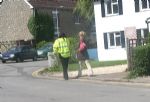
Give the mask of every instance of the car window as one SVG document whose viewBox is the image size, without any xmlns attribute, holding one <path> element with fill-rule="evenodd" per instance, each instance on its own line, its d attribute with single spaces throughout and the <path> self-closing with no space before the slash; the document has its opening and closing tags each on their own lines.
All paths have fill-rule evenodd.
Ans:
<svg viewBox="0 0 150 102">
<path fill-rule="evenodd" d="M 7 50 L 9 52 L 16 52 L 16 47 L 13 47 Z"/>
<path fill-rule="evenodd" d="M 16 50 L 15 46 L 14 48 L 10 48 L 9 51 L 15 51 Z"/>
<path fill-rule="evenodd" d="M 46 49 L 51 49 L 52 48 L 52 44 L 47 44 L 39 48 L 39 50 Z"/>
<path fill-rule="evenodd" d="M 26 52 L 29 51 L 29 47 L 28 46 L 24 46 L 22 49 L 22 52 Z"/>
<path fill-rule="evenodd" d="M 20 52 L 21 50 L 21 48 L 19 47 L 17 47 L 15 48 L 16 52 Z"/>
</svg>

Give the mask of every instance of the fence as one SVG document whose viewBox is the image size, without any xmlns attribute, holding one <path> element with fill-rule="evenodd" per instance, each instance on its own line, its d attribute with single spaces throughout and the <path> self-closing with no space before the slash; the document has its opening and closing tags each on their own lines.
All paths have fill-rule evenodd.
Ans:
<svg viewBox="0 0 150 102">
<path fill-rule="evenodd" d="M 148 40 L 145 38 L 142 38 L 138 39 L 126 39 L 127 43 L 127 56 L 128 66 L 128 70 L 132 69 L 133 67 L 133 63 L 132 65 L 133 61 L 133 51 L 134 47 L 146 45 Z"/>
</svg>

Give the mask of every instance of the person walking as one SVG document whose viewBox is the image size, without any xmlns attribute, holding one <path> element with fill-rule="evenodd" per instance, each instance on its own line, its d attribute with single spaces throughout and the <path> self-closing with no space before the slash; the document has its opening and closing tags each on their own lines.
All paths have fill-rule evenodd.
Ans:
<svg viewBox="0 0 150 102">
<path fill-rule="evenodd" d="M 88 76 L 92 76 L 93 75 L 93 71 L 89 62 L 89 56 L 87 50 L 87 45 L 85 40 L 85 36 L 86 34 L 84 31 L 80 31 L 78 35 L 79 35 L 79 39 L 80 39 L 77 51 L 77 58 L 79 61 L 79 65 L 78 74 L 77 78 L 82 76 L 83 63 L 86 67 L 87 67 L 88 71 L 87 75 L 88 73 Z"/>
<path fill-rule="evenodd" d="M 58 54 L 59 57 L 63 68 L 63 76 L 65 80 L 68 80 L 68 66 L 70 55 L 70 42 L 68 38 L 67 38 L 65 33 L 63 33 L 58 37 L 60 38 L 56 39 L 53 45 L 53 52 L 54 54 Z"/>
</svg>

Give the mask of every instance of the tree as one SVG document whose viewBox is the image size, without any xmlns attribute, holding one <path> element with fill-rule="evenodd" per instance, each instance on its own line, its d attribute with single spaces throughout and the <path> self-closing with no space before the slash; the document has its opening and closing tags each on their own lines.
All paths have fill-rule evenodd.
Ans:
<svg viewBox="0 0 150 102">
<path fill-rule="evenodd" d="M 36 41 L 36 43 L 40 42 L 41 41 L 49 41 L 53 40 L 54 34 L 54 29 L 53 20 L 51 16 L 45 13 L 37 13 L 37 11 L 35 11 L 35 15 L 32 15 L 29 20 L 28 23 L 28 28 L 30 32 L 34 37 Z"/>
<path fill-rule="evenodd" d="M 75 5 L 74 12 L 76 12 L 80 14 L 80 16 L 82 16 L 86 19 L 90 21 L 94 18 L 94 7 L 93 0 L 77 0 L 76 7 Z"/>
<path fill-rule="evenodd" d="M 75 5 L 74 12 L 77 12 L 78 13 L 86 19 L 90 21 L 94 19 L 94 2 L 93 4 L 94 0 L 77 0 L 76 7 Z M 109 0 L 102 0 L 105 2 L 111 1 Z"/>
</svg>

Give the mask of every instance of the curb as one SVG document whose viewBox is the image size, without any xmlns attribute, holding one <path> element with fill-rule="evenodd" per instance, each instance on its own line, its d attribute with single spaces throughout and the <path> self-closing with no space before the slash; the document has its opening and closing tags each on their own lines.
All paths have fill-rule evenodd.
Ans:
<svg viewBox="0 0 150 102">
<path fill-rule="evenodd" d="M 40 78 L 39 76 L 39 72 L 45 69 L 46 68 L 43 68 L 39 69 L 33 72 L 32 75 L 33 77 Z"/>
<path fill-rule="evenodd" d="M 117 80 L 119 81 L 115 80 L 108 80 L 110 81 L 106 80 L 96 80 L 82 79 L 78 79 L 78 81 L 87 82 L 95 83 L 100 84 L 114 85 L 121 85 L 135 87 L 136 86 L 137 87 L 141 87 L 150 88 L 150 83 L 142 83 L 138 82 L 126 81 L 121 81 Z"/>
<path fill-rule="evenodd" d="M 63 78 L 61 77 L 56 76 L 58 77 L 55 76 L 43 76 L 38 73 L 46 68 L 42 68 L 37 70 L 32 73 L 32 77 L 36 78 L 45 79 L 58 80 L 63 80 Z"/>
<path fill-rule="evenodd" d="M 77 78 L 79 79 L 73 78 L 71 76 L 70 80 L 79 81 L 83 82 L 87 82 L 99 84 L 115 85 L 121 85 L 134 87 L 133 86 L 141 87 L 141 86 L 146 88 L 150 88 L 150 83 L 147 83 L 135 82 L 128 80 L 115 80 L 109 79 L 111 80 L 107 80 L 103 79 L 105 80 L 100 79 L 96 78 L 98 79 L 94 79 L 94 77 L 85 77 Z M 46 79 L 55 80 L 64 80 L 62 76 L 58 77 L 60 76 L 51 75 L 47 76 L 43 76 L 38 73 L 44 69 L 45 68 L 40 68 L 42 69 L 39 69 L 33 72 L 32 75 L 34 78 Z"/>
</svg>

